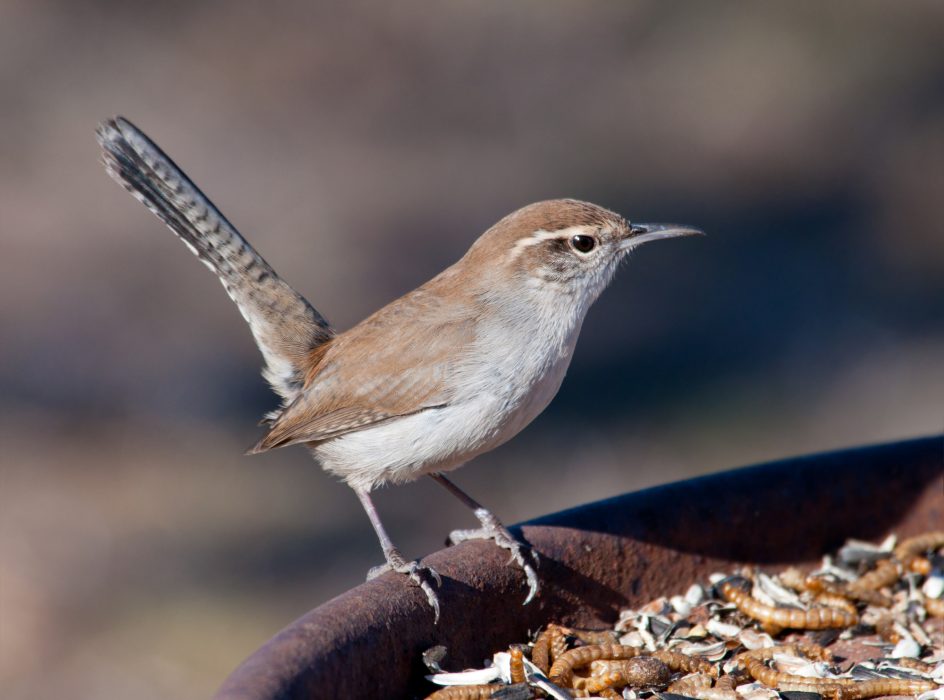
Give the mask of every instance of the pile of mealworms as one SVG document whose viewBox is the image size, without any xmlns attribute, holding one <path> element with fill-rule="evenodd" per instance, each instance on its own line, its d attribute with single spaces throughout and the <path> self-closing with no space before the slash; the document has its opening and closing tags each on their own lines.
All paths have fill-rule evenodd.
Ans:
<svg viewBox="0 0 944 700">
<path fill-rule="evenodd" d="M 659 598 L 636 610 L 623 610 L 613 630 L 583 630 L 552 623 L 540 630 L 531 643 L 516 645 L 496 654 L 486 668 L 446 674 L 438 665 L 446 650 L 438 646 L 423 656 L 433 674 L 426 678 L 442 687 L 426 700 L 456 700 L 596 697 L 665 700 L 822 700 L 860 700 L 883 696 L 918 696 L 919 700 L 944 700 L 944 530 L 898 541 L 892 536 L 879 545 L 850 539 L 834 556 L 826 556 L 819 568 L 806 574 L 792 567 L 773 575 L 751 568 L 711 576 L 706 585 L 696 584 L 680 595 Z"/>
</svg>

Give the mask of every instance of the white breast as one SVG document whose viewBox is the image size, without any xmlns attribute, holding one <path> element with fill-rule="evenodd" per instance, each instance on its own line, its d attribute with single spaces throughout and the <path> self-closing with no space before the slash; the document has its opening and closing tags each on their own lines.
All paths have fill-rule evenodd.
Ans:
<svg viewBox="0 0 944 700">
<path fill-rule="evenodd" d="M 347 434 L 313 448 L 314 455 L 326 469 L 340 476 L 355 488 L 373 489 L 385 483 L 410 481 L 430 472 L 450 470 L 510 439 L 531 422 L 556 395 L 570 362 L 583 317 L 563 318 L 557 310 L 549 310 L 545 318 L 537 315 L 533 306 L 523 306 L 510 318 L 495 318 L 491 324 L 481 323 L 475 345 L 450 380 L 455 382 L 454 397 L 447 406 L 427 410 L 373 427 Z"/>
</svg>

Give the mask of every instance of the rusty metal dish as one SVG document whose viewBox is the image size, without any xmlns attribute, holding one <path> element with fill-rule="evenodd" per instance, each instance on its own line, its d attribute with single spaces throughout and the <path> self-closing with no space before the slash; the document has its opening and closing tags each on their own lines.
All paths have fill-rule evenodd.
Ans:
<svg viewBox="0 0 944 700">
<path fill-rule="evenodd" d="M 287 627 L 241 664 L 219 689 L 215 700 L 274 700 L 325 698 L 398 698 L 424 695 L 422 652 L 435 645 L 448 646 L 450 667 L 475 666 L 497 649 L 552 620 L 579 627 L 611 627 L 623 606 L 638 606 L 659 595 L 676 593 L 715 570 L 751 563 L 767 566 L 810 565 L 851 537 L 875 541 L 893 530 L 904 537 L 944 526 L 944 437 L 938 436 L 804 457 L 697 478 L 616 497 L 526 522 L 515 530 L 541 554 L 542 595 L 529 606 L 520 605 L 527 589 L 520 569 L 507 565 L 506 553 L 486 542 L 470 542 L 434 553 L 422 561 L 442 573 L 442 619 L 434 626 L 423 593 L 392 574 L 367 582 L 316 608 Z"/>
</svg>

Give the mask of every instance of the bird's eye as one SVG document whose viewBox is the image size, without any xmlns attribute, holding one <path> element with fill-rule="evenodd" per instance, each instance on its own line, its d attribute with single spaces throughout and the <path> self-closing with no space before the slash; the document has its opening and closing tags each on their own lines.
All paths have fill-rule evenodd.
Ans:
<svg viewBox="0 0 944 700">
<path fill-rule="evenodd" d="M 593 250 L 596 245 L 596 241 L 592 236 L 579 234 L 572 237 L 570 240 L 572 247 L 578 252 L 586 254 Z"/>
</svg>

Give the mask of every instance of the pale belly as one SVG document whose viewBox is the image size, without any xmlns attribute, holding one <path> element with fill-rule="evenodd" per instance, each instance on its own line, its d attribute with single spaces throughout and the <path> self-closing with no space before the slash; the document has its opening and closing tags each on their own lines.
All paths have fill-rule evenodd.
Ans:
<svg viewBox="0 0 944 700">
<path fill-rule="evenodd" d="M 543 411 L 557 393 L 569 365 L 577 333 L 552 361 L 532 355 L 516 366 L 492 366 L 488 377 L 470 378 L 467 392 L 445 406 L 429 409 L 376 426 L 347 434 L 312 448 L 312 453 L 325 469 L 341 477 L 354 488 L 370 490 L 388 482 L 397 483 L 411 481 L 431 472 L 449 471 L 511 439 Z"/>
</svg>

